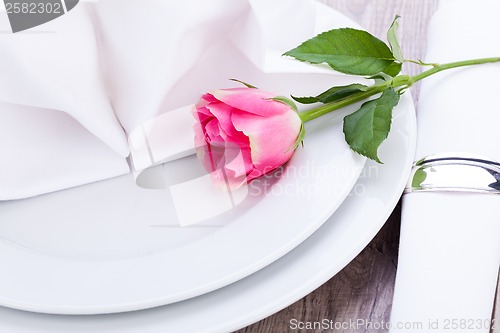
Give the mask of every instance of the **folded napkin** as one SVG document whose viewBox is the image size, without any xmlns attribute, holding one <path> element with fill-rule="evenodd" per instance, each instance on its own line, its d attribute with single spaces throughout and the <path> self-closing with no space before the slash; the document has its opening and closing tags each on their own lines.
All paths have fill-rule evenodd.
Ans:
<svg viewBox="0 0 500 333">
<path fill-rule="evenodd" d="M 85 6 L 81 5 L 60 18 L 25 32 L 15 34 L 9 33 L 10 27 L 6 12 L 0 13 L 0 90 L 0 150 L 3 156 L 0 165 L 0 200 L 24 198 L 118 175 L 128 172 L 128 166 L 125 158 L 128 154 L 126 137 L 114 113 L 105 88 L 105 82 L 100 69 L 99 57 L 93 24 Z"/>
<path fill-rule="evenodd" d="M 160 0 L 102 0 L 94 2 L 82 2 L 71 11 L 57 19 L 24 32 L 11 34 L 6 12 L 0 12 L 0 131 L 0 148 L 3 158 L 0 168 L 0 200 L 20 199 L 129 173 L 127 136 L 136 128 L 149 119 L 174 109 L 193 103 L 205 90 L 229 86 L 228 78 L 250 79 L 255 71 L 296 73 L 318 71 L 304 64 L 279 57 L 282 53 L 317 32 L 316 8 L 311 0 L 211 0 L 164 1 Z M 216 55 L 236 46 L 242 55 L 229 59 Z"/>
<path fill-rule="evenodd" d="M 393 327 L 392 332 L 489 332 L 500 261 L 500 196 L 490 194 L 435 192 L 415 192 L 404 195 L 399 259 L 391 321 Z M 478 154 L 491 160 L 500 161 L 499 133 L 500 114 L 498 107 L 500 63 L 451 70 L 423 81 L 417 117 L 419 127 L 418 134 L 417 159 L 438 153 L 455 152 Z M 440 5 L 430 24 L 428 49 L 425 61 L 442 63 L 476 58 L 500 56 L 500 22 L 498 18 L 500 3 L 495 0 L 441 0 Z"/>
</svg>

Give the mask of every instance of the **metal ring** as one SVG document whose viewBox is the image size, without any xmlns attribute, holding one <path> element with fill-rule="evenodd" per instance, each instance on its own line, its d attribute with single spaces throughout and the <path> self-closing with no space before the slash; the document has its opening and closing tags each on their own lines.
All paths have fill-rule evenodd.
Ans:
<svg viewBox="0 0 500 333">
<path fill-rule="evenodd" d="M 405 189 L 405 193 L 424 191 L 467 192 L 474 193 L 500 194 L 500 163 L 488 159 L 477 155 L 462 153 L 444 153 L 429 156 L 418 161 L 414 165 L 411 172 L 410 178 Z"/>
</svg>

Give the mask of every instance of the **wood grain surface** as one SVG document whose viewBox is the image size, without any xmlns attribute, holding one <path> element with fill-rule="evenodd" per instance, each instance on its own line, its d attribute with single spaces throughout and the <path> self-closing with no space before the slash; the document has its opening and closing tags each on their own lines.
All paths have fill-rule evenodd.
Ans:
<svg viewBox="0 0 500 333">
<path fill-rule="evenodd" d="M 400 205 L 398 204 L 388 221 L 371 243 L 344 269 L 318 289 L 285 309 L 259 322 L 236 332 L 238 333 L 339 332 L 352 333 L 367 332 L 372 333 L 387 332 L 386 328 L 361 331 L 354 329 L 310 330 L 295 330 L 290 328 L 290 320 L 294 318 L 301 321 L 320 321 L 325 318 L 338 322 L 346 322 L 367 319 L 373 322 L 389 322 L 397 263 L 400 226 Z M 422 59 L 425 54 L 427 28 L 429 20 L 437 8 L 438 0 L 319 0 L 359 23 L 374 35 L 384 40 L 386 32 L 396 14 L 402 16 L 399 33 L 403 51 L 406 58 L 415 59 Z M 500 292 L 497 291 L 497 298 L 494 313 L 496 320 L 500 320 Z M 410 90 L 415 100 L 418 114 L 418 105 L 419 85 L 417 84 Z M 405 65 L 404 70 L 411 75 L 419 71 L 418 65 Z M 498 327 L 494 333 L 500 332 Z"/>
</svg>

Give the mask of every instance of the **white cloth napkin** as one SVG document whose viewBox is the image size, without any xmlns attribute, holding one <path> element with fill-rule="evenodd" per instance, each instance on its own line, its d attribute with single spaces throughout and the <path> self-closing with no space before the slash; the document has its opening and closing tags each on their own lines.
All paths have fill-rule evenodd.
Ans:
<svg viewBox="0 0 500 333">
<path fill-rule="evenodd" d="M 0 166 L 0 200 L 23 198 L 110 177 L 128 172 L 128 166 L 125 160 L 128 153 L 126 138 L 109 102 L 100 68 L 98 51 L 92 21 L 84 5 L 79 5 L 72 11 L 58 19 L 25 32 L 15 34 L 9 33 L 10 27 L 6 12 L 0 12 L 0 96 L 0 151 L 2 155 Z"/>
<path fill-rule="evenodd" d="M 404 195 L 399 260 L 391 320 L 392 332 L 490 332 L 488 324 L 491 318 L 500 261 L 500 196 L 480 194 L 438 193 L 418 192 Z M 422 84 L 419 109 L 417 116 L 419 128 L 416 160 L 436 153 L 453 152 L 464 152 L 478 154 L 500 162 L 499 133 L 500 113 L 498 107 L 500 92 L 498 81 L 500 74 L 500 63 L 453 70 L 427 79 Z M 428 49 L 426 61 L 442 63 L 476 58 L 500 56 L 500 22 L 498 18 L 500 3 L 495 0 L 441 0 L 440 5 L 430 24 Z"/>
<path fill-rule="evenodd" d="M 159 0 L 103 0 L 93 3 L 81 3 L 62 17 L 24 32 L 11 34 L 6 12 L 0 12 L 0 111 L 0 151 L 2 155 L 0 166 L 0 201 L 24 198 L 129 173 L 127 135 L 143 122 L 162 113 L 193 103 L 207 90 L 230 85 L 226 79 L 237 77 L 244 80 L 255 70 L 253 64 L 265 72 L 311 72 L 312 67 L 280 57 L 282 53 L 314 34 L 317 27 L 315 8 L 311 0 L 210 0 L 163 1 Z M 213 55 L 235 45 L 245 56 L 227 59 Z"/>
</svg>

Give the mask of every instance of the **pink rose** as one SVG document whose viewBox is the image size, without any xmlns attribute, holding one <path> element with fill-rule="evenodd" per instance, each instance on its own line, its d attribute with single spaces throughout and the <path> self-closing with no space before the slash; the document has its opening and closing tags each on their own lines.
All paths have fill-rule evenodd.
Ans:
<svg viewBox="0 0 500 333">
<path fill-rule="evenodd" d="M 195 134 L 195 143 L 198 148 L 198 155 L 206 170 L 211 173 L 212 177 L 216 184 L 223 188 L 235 189 L 255 179 L 273 171 L 288 161 L 293 154 L 302 129 L 302 122 L 297 112 L 284 102 L 274 99 L 277 95 L 254 88 L 234 88 L 217 90 L 203 95 L 192 111 L 197 121 L 194 128 Z"/>
</svg>

